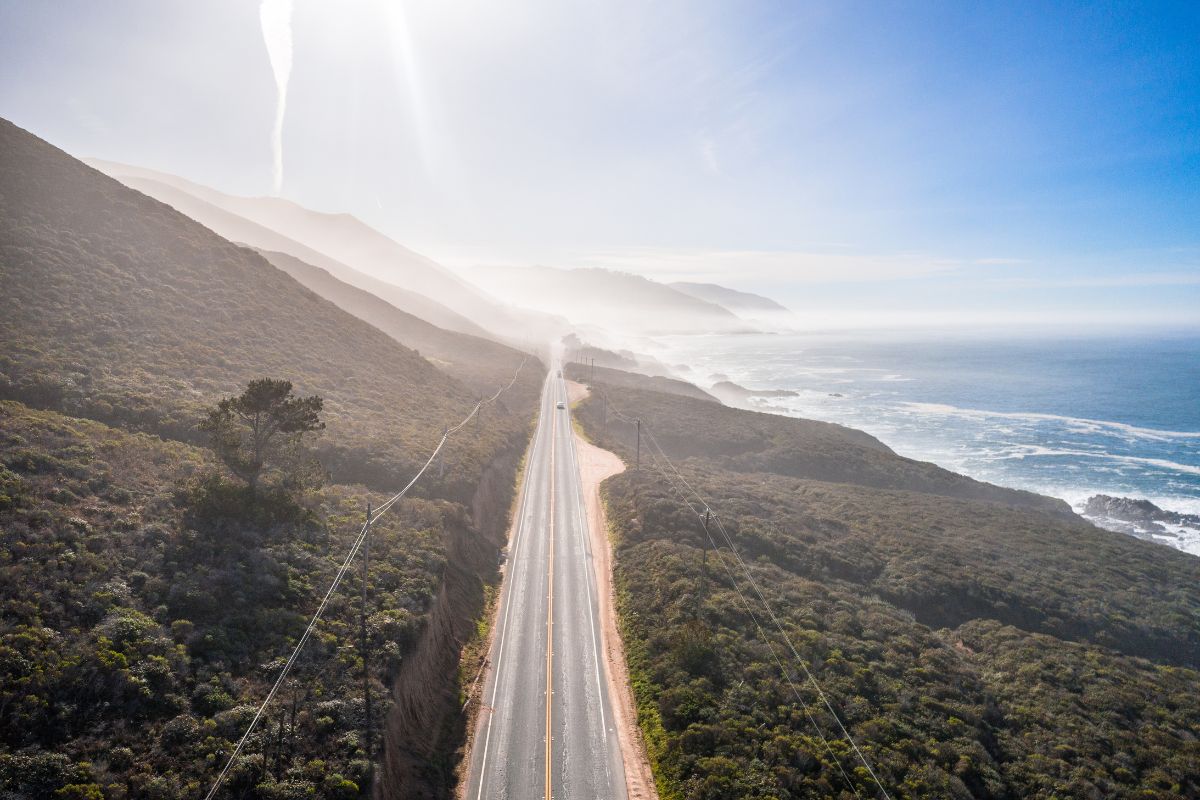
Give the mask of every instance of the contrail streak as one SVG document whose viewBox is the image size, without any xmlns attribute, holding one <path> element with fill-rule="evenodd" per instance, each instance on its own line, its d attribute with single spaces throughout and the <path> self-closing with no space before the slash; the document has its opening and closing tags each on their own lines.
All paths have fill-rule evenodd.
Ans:
<svg viewBox="0 0 1200 800">
<path fill-rule="evenodd" d="M 293 42 L 291 21 L 293 7 L 292 0 L 262 0 L 260 7 L 260 17 L 263 36 L 277 87 L 277 106 L 271 140 L 273 159 L 273 193 L 278 195 L 281 190 L 283 175 L 282 132 L 286 106 L 287 90 L 293 59 Z"/>
</svg>

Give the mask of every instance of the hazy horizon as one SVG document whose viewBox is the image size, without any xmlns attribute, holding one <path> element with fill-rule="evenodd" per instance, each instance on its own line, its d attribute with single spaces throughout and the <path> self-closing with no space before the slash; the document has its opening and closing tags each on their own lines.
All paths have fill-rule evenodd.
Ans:
<svg viewBox="0 0 1200 800">
<path fill-rule="evenodd" d="M 767 295 L 791 307 L 810 328 L 904 326 L 1200 327 L 1200 66 L 1190 57 L 1200 22 L 1195 6 L 967 10 L 951 5 L 873 6 L 667 5 L 475 4 L 451 14 L 435 3 L 357 3 L 339 8 L 283 1 L 180 6 L 141 2 L 40 5 L 0 2 L 0 35 L 8 68 L 0 82 L 0 114 L 78 156 L 110 159 L 171 173 L 235 195 L 278 195 L 315 210 L 351 213 L 405 245 L 457 270 L 484 265 L 607 267 L 653 278 L 713 282 Z"/>
</svg>

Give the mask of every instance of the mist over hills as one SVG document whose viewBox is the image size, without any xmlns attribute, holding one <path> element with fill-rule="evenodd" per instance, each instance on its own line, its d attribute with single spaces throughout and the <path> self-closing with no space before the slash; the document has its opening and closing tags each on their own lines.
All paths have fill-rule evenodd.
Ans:
<svg viewBox="0 0 1200 800">
<path fill-rule="evenodd" d="M 6 122 L 3 127 L 5 290 L 3 298 L 4 396 L 180 436 L 192 427 L 198 405 L 263 374 L 291 376 L 301 390 L 323 394 L 330 412 L 329 459 L 358 480 L 395 481 L 420 457 L 403 446 L 404 441 L 431 442 L 444 423 L 464 415 L 477 395 L 390 337 L 307 290 L 256 253 L 234 245 L 170 207 L 126 187 Z M 494 441 L 473 454 L 478 459 Z"/>
<path fill-rule="evenodd" d="M 260 250 L 283 253 L 326 271 L 346 283 L 382 297 L 396 307 L 437 326 L 521 346 L 574 331 L 590 339 L 624 346 L 632 335 L 687 332 L 752 332 L 754 316 L 776 323 L 791 314 L 767 298 L 711 284 L 665 284 L 629 273 L 597 268 L 508 267 L 494 266 L 465 270 L 466 278 L 407 248 L 351 216 L 311 211 L 285 199 L 266 197 L 236 197 L 164 172 L 91 158 L 88 163 L 136 189 L 167 203 L 232 241 L 246 243 Z M 735 306 L 747 316 L 743 320 L 731 308 Z"/>
<path fill-rule="evenodd" d="M 790 310 L 770 298 L 753 293 L 737 290 L 711 283 L 683 282 L 673 282 L 666 285 L 697 298 L 723 306 L 733 312 L 750 316 L 766 314 L 791 314 Z"/>
<path fill-rule="evenodd" d="M 619 333 L 640 334 L 698 332 L 749 332 L 756 329 L 727 308 L 641 276 L 619 271 L 597 268 L 564 269 L 544 266 L 526 267 L 487 266 L 470 270 L 469 275 L 486 289 L 510 302 L 543 311 L 557 310 L 577 325 L 594 327 Z"/>
<path fill-rule="evenodd" d="M 348 214 L 333 214 L 309 210 L 289 200 L 277 197 L 239 197 L 172 175 L 145 168 L 95 159 L 84 159 L 86 163 L 122 181 L 153 181 L 152 187 L 162 184 L 269 229 L 384 281 L 402 280 L 414 291 L 435 298 L 461 293 L 479 295 L 478 291 L 438 264 L 392 240 Z"/>
<path fill-rule="evenodd" d="M 173 185 L 154 178 L 130 174 L 119 179 L 127 185 L 172 207 L 230 241 L 273 252 L 285 252 L 300 260 L 321 268 L 352 284 L 376 293 L 396 306 L 436 325 L 461 332 L 482 335 L 487 333 L 482 327 L 461 314 L 422 294 L 368 275 L 261 224 L 252 221 Z M 219 194 L 206 189 L 205 195 Z"/>
<path fill-rule="evenodd" d="M 314 212 L 289 201 L 271 197 L 249 198 L 232 196 L 168 174 L 95 159 L 90 163 L 121 181 L 172 206 L 208 226 L 226 238 L 266 250 L 283 252 L 326 270 L 348 282 L 384 297 L 395 305 L 438 326 L 518 345 L 532 338 L 548 338 L 566 327 L 561 321 L 505 306 L 433 261 L 410 250 L 349 215 Z"/>
<path fill-rule="evenodd" d="M 404 312 L 375 293 L 361 289 L 339 280 L 324 269 L 306 263 L 288 253 L 258 251 L 273 265 L 290 275 L 303 285 L 344 310 L 391 336 L 406 347 L 410 347 L 441 369 L 477 391 L 489 395 L 510 378 L 525 357 L 522 353 L 488 339 L 438 327 L 412 314 Z M 526 390 L 537 389 L 535 382 L 521 382 L 513 394 L 519 396 L 519 403 L 528 406 L 536 401 L 536 392 L 532 395 Z"/>
</svg>

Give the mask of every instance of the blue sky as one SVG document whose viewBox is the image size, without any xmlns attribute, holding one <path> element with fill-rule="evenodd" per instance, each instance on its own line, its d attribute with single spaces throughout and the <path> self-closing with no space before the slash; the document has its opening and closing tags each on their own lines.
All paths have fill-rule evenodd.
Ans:
<svg viewBox="0 0 1200 800">
<path fill-rule="evenodd" d="M 1200 325 L 1200 4 L 670 2 L 372 1 L 330 3 L 296 0 L 292 19 L 293 59 L 282 136 L 282 194 L 313 208 L 354 213 L 418 250 L 453 265 L 498 263 L 614 266 L 665 278 L 710 279 L 770 293 L 821 320 Z M 278 98 L 254 1 L 37 3 L 0 0 L 0 113 L 69 151 L 159 168 L 236 193 L 272 192 L 271 132 Z"/>
</svg>

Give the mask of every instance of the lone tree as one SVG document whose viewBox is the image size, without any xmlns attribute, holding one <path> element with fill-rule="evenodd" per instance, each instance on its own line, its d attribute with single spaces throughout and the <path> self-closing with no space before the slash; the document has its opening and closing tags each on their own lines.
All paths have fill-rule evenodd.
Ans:
<svg viewBox="0 0 1200 800">
<path fill-rule="evenodd" d="M 296 466 L 303 460 L 298 457 L 302 435 L 324 429 L 326 424 L 318 418 L 324 404 L 320 396 L 294 397 L 290 381 L 265 378 L 251 381 L 242 395 L 222 399 L 201 423 L 201 428 L 209 432 L 214 450 L 232 472 L 247 483 L 251 490 L 256 491 L 264 468 L 271 462 L 280 467 Z"/>
</svg>

